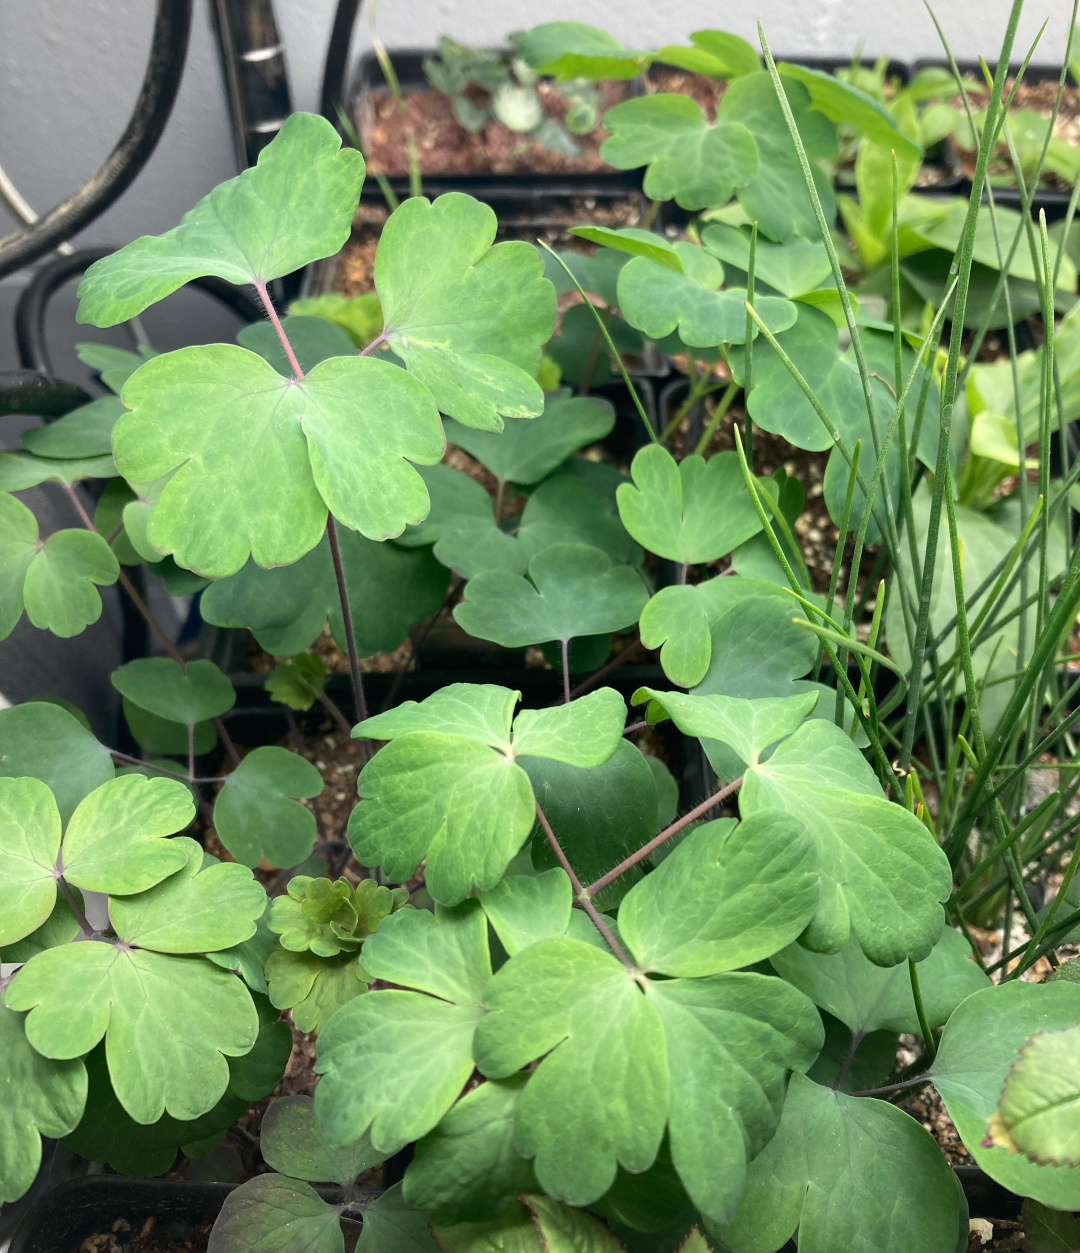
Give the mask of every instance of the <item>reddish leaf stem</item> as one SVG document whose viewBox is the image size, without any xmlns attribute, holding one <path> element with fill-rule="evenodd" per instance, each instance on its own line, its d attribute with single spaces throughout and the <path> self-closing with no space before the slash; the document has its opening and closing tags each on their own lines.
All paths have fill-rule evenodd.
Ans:
<svg viewBox="0 0 1080 1253">
<path fill-rule="evenodd" d="M 303 379 L 304 375 L 269 295 L 265 281 L 255 280 L 254 284 L 267 315 L 279 339 L 296 381 Z"/>
<path fill-rule="evenodd" d="M 733 793 L 742 785 L 743 775 L 739 778 L 722 788 L 675 822 L 666 828 L 636 852 L 584 889 L 588 897 L 592 897 L 646 857 L 673 835 Z"/>
<path fill-rule="evenodd" d="M 560 641 L 561 649 L 562 677 L 563 683 L 563 703 L 568 704 L 571 702 L 572 694 L 570 686 L 569 669 L 569 659 L 568 654 L 569 642 L 569 638 L 564 638 Z"/>
<path fill-rule="evenodd" d="M 534 802 L 537 816 L 547 839 L 560 864 L 570 879 L 576 902 L 580 904 L 619 960 L 630 970 L 635 970 L 634 964 L 617 940 L 593 903 L 588 892 L 585 890 L 567 858 L 538 802 Z"/>
<path fill-rule="evenodd" d="M 591 675 L 571 691 L 571 699 L 575 698 L 598 682 L 608 674 L 626 661 L 641 645 L 641 638 L 636 638 L 616 656 Z"/>
</svg>

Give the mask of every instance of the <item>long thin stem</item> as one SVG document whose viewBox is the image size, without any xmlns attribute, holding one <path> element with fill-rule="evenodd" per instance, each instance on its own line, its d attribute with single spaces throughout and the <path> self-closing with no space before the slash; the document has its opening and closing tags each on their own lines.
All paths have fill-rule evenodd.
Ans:
<svg viewBox="0 0 1080 1253">
<path fill-rule="evenodd" d="M 114 749 L 108 749 L 110 755 L 126 763 L 149 769 L 176 779 L 197 784 L 215 784 L 225 782 L 228 776 L 198 776 L 192 777 L 188 774 L 170 770 L 161 766 L 121 752 Z"/>
<path fill-rule="evenodd" d="M 97 930 L 91 925 L 84 911 L 70 886 L 61 874 L 57 879 L 58 885 L 83 933 L 88 936 L 94 936 L 98 934 Z"/>
<path fill-rule="evenodd" d="M 571 690 L 570 698 L 573 699 L 593 686 L 608 674 L 626 661 L 641 645 L 641 638 L 636 638 L 615 657 Z"/>
<path fill-rule="evenodd" d="M 560 640 L 563 689 L 564 696 L 563 699 L 563 704 L 570 704 L 572 697 L 570 682 L 569 659 L 568 651 L 569 647 L 569 639 L 565 637 Z"/>
<path fill-rule="evenodd" d="M 255 280 L 255 287 L 265 311 L 277 335 L 296 380 L 302 380 L 304 375 L 291 344 L 283 328 L 268 292 L 267 285 L 264 280 Z"/>
<path fill-rule="evenodd" d="M 560 864 L 570 879 L 574 893 L 575 902 L 579 903 L 610 947 L 613 952 L 628 969 L 634 970 L 634 964 L 616 938 L 592 901 L 590 893 L 582 887 L 580 880 L 573 869 L 538 802 L 534 802 L 537 817 L 548 841 Z"/>
<path fill-rule="evenodd" d="M 732 794 L 742 786 L 744 776 L 739 776 L 736 780 L 722 788 L 666 828 L 636 852 L 625 859 L 612 869 L 584 889 L 585 894 L 591 898 L 595 896 L 608 885 L 645 858 L 672 836 Z"/>
<path fill-rule="evenodd" d="M 832 1091 L 839 1091 L 854 1059 L 856 1053 L 860 1045 L 865 1038 L 866 1033 L 860 1030 L 852 1033 L 852 1039 L 850 1047 L 842 1062 L 832 1086 Z"/>
<path fill-rule="evenodd" d="M 857 1091 L 853 1095 L 857 1097 L 874 1097 L 898 1092 L 930 1083 L 933 1078 L 929 1075 L 923 1075 L 896 1083 L 866 1090 Z"/>
<path fill-rule="evenodd" d="M 363 722 L 368 716 L 367 709 L 358 658 L 352 616 L 338 542 L 335 522 L 332 514 L 328 514 L 327 523 L 327 532 L 335 574 L 347 646 L 357 719 Z M 365 740 L 360 749 L 367 756 L 370 751 Z"/>
<path fill-rule="evenodd" d="M 908 967 L 910 984 L 928 1062 L 931 1066 L 936 1056 L 936 1047 L 924 1005 L 916 963 L 909 958 Z"/>
</svg>

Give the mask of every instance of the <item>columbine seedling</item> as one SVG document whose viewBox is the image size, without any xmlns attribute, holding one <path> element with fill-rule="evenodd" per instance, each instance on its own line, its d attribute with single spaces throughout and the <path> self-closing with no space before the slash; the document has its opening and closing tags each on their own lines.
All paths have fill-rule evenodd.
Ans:
<svg viewBox="0 0 1080 1253">
<path fill-rule="evenodd" d="M 537 72 L 632 79 L 659 58 L 727 81 L 715 124 L 686 98 L 654 91 L 608 111 L 607 159 L 645 170 L 647 192 L 711 214 L 679 242 L 638 229 L 579 228 L 596 253 L 560 255 L 497 239 L 493 212 L 464 194 L 406 200 L 388 219 L 374 262 L 374 295 L 309 301 L 281 317 L 268 285 L 345 243 L 365 170 L 321 118 L 295 114 L 251 170 L 219 187 L 164 236 L 141 239 L 91 267 L 80 289 L 80 321 L 112 326 L 202 274 L 254 285 L 268 317 L 233 343 L 135 355 L 88 344 L 81 351 L 113 392 L 0 453 L 0 629 L 20 620 L 72 635 L 102 613 L 97 590 L 142 565 L 176 595 L 198 591 L 207 621 L 246 629 L 279 660 L 266 685 L 289 719 L 319 703 L 340 730 L 352 724 L 312 645 L 327 626 L 349 659 L 360 796 L 343 825 L 323 803 L 322 765 L 277 744 L 242 753 L 228 732 L 234 685 L 213 662 L 171 655 L 128 662 L 112 676 L 142 758 L 103 746 L 71 710 L 38 700 L 0 712 L 0 955 L 9 964 L 0 1011 L 8 1097 L 0 1103 L 0 1198 L 15 1199 L 32 1184 L 44 1134 L 125 1172 L 153 1174 L 212 1149 L 240 1112 L 277 1086 L 290 1051 L 282 1010 L 317 1039 L 317 1094 L 275 1102 L 262 1119 L 263 1173 L 232 1192 L 211 1237 L 212 1253 L 342 1253 L 341 1220 L 362 1216 L 364 1252 L 485 1247 L 777 1251 L 795 1232 L 804 1253 L 860 1248 L 951 1253 L 968 1231 L 960 1190 L 932 1136 L 890 1101 L 933 1081 L 977 1163 L 1045 1214 L 1080 1207 L 1075 1126 L 1080 987 L 1067 964 L 1044 986 L 1017 980 L 1077 933 L 1075 770 L 1029 810 L 1027 772 L 1042 754 L 1071 755 L 1072 697 L 1058 666 L 1080 601 L 1080 565 L 1066 506 L 1078 466 L 1051 460 L 1050 432 L 1075 415 L 1074 317 L 1055 328 L 1054 283 L 1076 278 L 1045 232 L 979 203 L 1001 116 L 999 81 L 982 134 L 974 191 L 952 238 L 951 318 L 963 322 L 987 221 L 1003 244 L 997 275 L 1026 254 L 1047 335 L 1039 351 L 966 367 L 944 305 L 910 322 L 900 293 L 905 175 L 855 245 L 884 239 L 892 322 L 855 307 L 832 233 L 836 122 L 880 148 L 914 160 L 901 114 L 849 82 L 783 64 L 718 31 L 652 55 L 573 22 L 530 31 L 517 51 Z M 550 386 L 556 290 L 586 295 L 580 323 L 620 370 L 613 322 L 687 357 L 694 400 L 725 389 L 696 449 L 652 429 L 626 469 L 579 454 L 613 431 L 610 403 Z M 529 709 L 509 686 L 463 682 L 369 713 L 359 658 L 397 647 L 448 609 L 466 634 L 513 649 L 545 645 L 563 684 Z M 800 546 L 803 488 L 791 474 L 755 471 L 754 427 L 829 456 L 822 495 L 842 537 L 832 568 L 812 574 Z M 680 806 L 675 778 L 634 736 L 666 724 L 702 750 L 717 784 Z M 39 540 L 36 520 L 12 493 L 47 480 L 64 484 L 84 524 Z M 638 644 L 660 659 L 628 702 L 603 680 Z M 407 1148 L 404 1180 L 376 1198 L 356 1178 Z M 495 493 L 442 460 L 448 439 L 492 474 Z M 725 452 L 711 442 L 740 389 L 747 419 Z M 975 317 L 980 343 L 1012 288 L 1002 278 Z M 969 923 L 1003 929 L 1006 950 L 988 965 Z M 896 1071 L 899 1034 L 923 1038 L 915 1065 Z M 217 861 L 192 836 L 212 824 L 231 861 Z M 73 484 L 109 480 L 92 518 Z M 1023 454 L 1039 472 L 1000 500 Z M 972 419 L 966 445 L 950 425 L 962 394 Z M 856 577 L 871 543 L 886 581 Z M 1004 78 L 1020 7 L 1015 4 L 998 70 Z M 225 774 L 198 773 L 220 744 Z M 1039 885 L 1068 864 L 1053 900 Z"/>
</svg>

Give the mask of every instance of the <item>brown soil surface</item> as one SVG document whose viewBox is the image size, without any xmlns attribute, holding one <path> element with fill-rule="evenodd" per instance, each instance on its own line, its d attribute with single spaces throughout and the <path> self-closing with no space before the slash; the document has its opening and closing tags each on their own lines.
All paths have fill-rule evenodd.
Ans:
<svg viewBox="0 0 1080 1253">
<path fill-rule="evenodd" d="M 113 1223 L 110 1230 L 97 1232 L 87 1237 L 80 1246 L 79 1253 L 205 1253 L 212 1224 L 204 1223 L 191 1227 L 190 1233 L 180 1231 L 180 1224 L 173 1222 L 159 1223 L 155 1216 L 147 1217 L 141 1225 L 135 1225 L 127 1217 L 119 1216 Z"/>
<path fill-rule="evenodd" d="M 1064 87 L 1059 110 L 1053 129 L 1054 136 L 1076 147 L 1080 145 L 1080 88 L 1070 83 Z M 1049 79 L 1037 82 L 1021 82 L 1011 108 L 1033 110 L 1048 119 L 1052 114 L 1058 91 L 1057 79 Z M 1012 180 L 1012 165 L 1005 144 L 999 144 L 996 156 L 990 163 L 989 175 L 997 181 Z M 974 176 L 977 152 L 961 147 L 953 138 L 949 142 L 955 152 L 963 173 L 969 179 Z M 969 82 L 967 87 L 972 107 L 978 109 L 985 108 L 990 93 L 979 83 Z M 1070 186 L 1051 173 L 1044 173 L 1040 185 L 1053 190 L 1071 191 Z M 1011 89 L 1015 80 L 1011 77 L 1006 80 L 1004 98 Z M 962 99 L 957 95 L 951 102 L 957 108 L 963 109 Z"/>
<path fill-rule="evenodd" d="M 710 124 L 715 122 L 718 103 L 724 93 L 727 83 L 674 67 L 657 65 L 649 71 L 650 86 L 657 92 L 687 95 L 699 105 Z"/>
<path fill-rule="evenodd" d="M 572 137 L 582 150 L 578 158 L 547 151 L 525 134 L 514 132 L 493 118 L 480 132 L 470 133 L 456 120 L 448 97 L 433 89 L 420 89 L 404 95 L 404 109 L 414 130 L 422 175 L 577 173 L 608 169 L 598 152 L 607 131 L 600 124 L 590 134 Z M 387 176 L 408 174 L 404 123 L 396 101 L 387 89 L 376 90 L 362 103 L 356 123 L 367 158 Z M 567 110 L 567 100 L 554 82 L 543 79 L 536 87 L 546 115 L 561 122 Z M 624 82 L 606 82 L 598 84 L 603 98 L 601 113 L 628 97 L 631 88 Z M 473 103 L 486 103 L 486 93 L 478 92 Z"/>
</svg>

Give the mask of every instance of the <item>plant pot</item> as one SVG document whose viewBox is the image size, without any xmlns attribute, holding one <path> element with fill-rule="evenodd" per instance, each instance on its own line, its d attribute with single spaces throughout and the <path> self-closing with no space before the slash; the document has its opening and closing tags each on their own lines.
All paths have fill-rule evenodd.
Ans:
<svg viewBox="0 0 1080 1253">
<path fill-rule="evenodd" d="M 114 1225 L 122 1220 L 134 1234 L 152 1219 L 157 1253 L 205 1253 L 205 1237 L 233 1185 L 160 1179 L 138 1180 L 116 1175 L 91 1175 L 67 1180 L 40 1197 L 24 1216 L 11 1240 L 8 1253 L 79 1253 L 84 1240 L 98 1232 L 113 1234 L 124 1253 L 128 1253 L 127 1231 Z M 1017 1220 L 1023 1200 L 1000 1186 L 973 1165 L 954 1168 L 968 1200 L 971 1218 Z M 328 1201 L 337 1201 L 340 1189 L 318 1186 L 317 1191 Z M 796 1250 L 796 1245 L 790 1241 L 780 1253 Z"/>
<path fill-rule="evenodd" d="M 1060 187 L 1040 186 L 1034 192 L 1031 199 L 1031 213 L 1037 218 L 1040 210 L 1045 211 L 1048 222 L 1059 220 L 1066 215 L 1072 191 Z M 1061 66 L 1045 65 L 1028 65 L 1024 73 L 1023 84 L 1035 86 L 1047 83 L 1057 84 L 1060 79 Z M 944 188 L 966 196 L 971 190 L 971 179 L 965 167 L 959 147 L 951 137 L 942 142 L 949 150 L 959 175 L 955 188 Z M 998 186 L 993 187 L 995 204 L 1018 210 L 1023 207 L 1019 190 L 1014 186 Z M 975 77 L 981 84 L 983 75 L 980 63 L 971 61 L 957 62 L 961 75 Z M 931 59 L 925 59 L 914 62 L 913 71 L 929 67 L 949 69 L 947 62 Z M 1017 64 L 1009 64 L 1009 78 L 1015 77 L 1021 67 Z M 1080 88 L 1067 81 L 1065 92 L 1080 92 Z"/>
<path fill-rule="evenodd" d="M 471 187 L 484 183 L 530 199 L 538 189 L 563 188 L 585 195 L 593 188 L 614 187 L 639 191 L 641 180 L 633 171 L 614 171 L 594 155 L 591 159 L 561 158 L 546 162 L 546 153 L 531 146 L 530 152 L 495 163 L 513 168 L 504 172 L 492 168 L 492 162 L 484 163 L 484 154 L 478 150 L 472 169 L 462 161 L 455 169 L 438 172 L 425 170 L 424 137 L 421 133 L 419 161 L 426 195 L 428 185 L 477 194 Z M 383 70 L 373 52 L 362 56 L 355 75 L 355 86 L 350 112 L 367 155 L 374 157 L 370 140 L 378 106 L 386 100 L 390 111 L 396 111 Z M 423 59 L 437 54 L 434 49 L 415 48 L 394 50 L 391 61 L 404 96 L 420 92 L 442 95 L 429 84 L 423 69 Z M 628 82 L 598 84 L 606 97 L 604 112 L 620 99 L 642 94 L 639 80 Z M 468 132 L 455 124 L 444 137 L 460 150 L 468 146 Z M 408 181 L 405 175 L 405 155 L 403 149 L 391 182 L 400 182 L 407 190 Z M 444 96 L 440 114 L 445 117 L 451 110 L 449 99 Z M 585 140 L 596 138 L 599 125 Z M 554 166 L 550 169 L 536 168 L 546 163 Z M 505 53 L 506 49 L 494 49 L 495 53 Z"/>
</svg>

